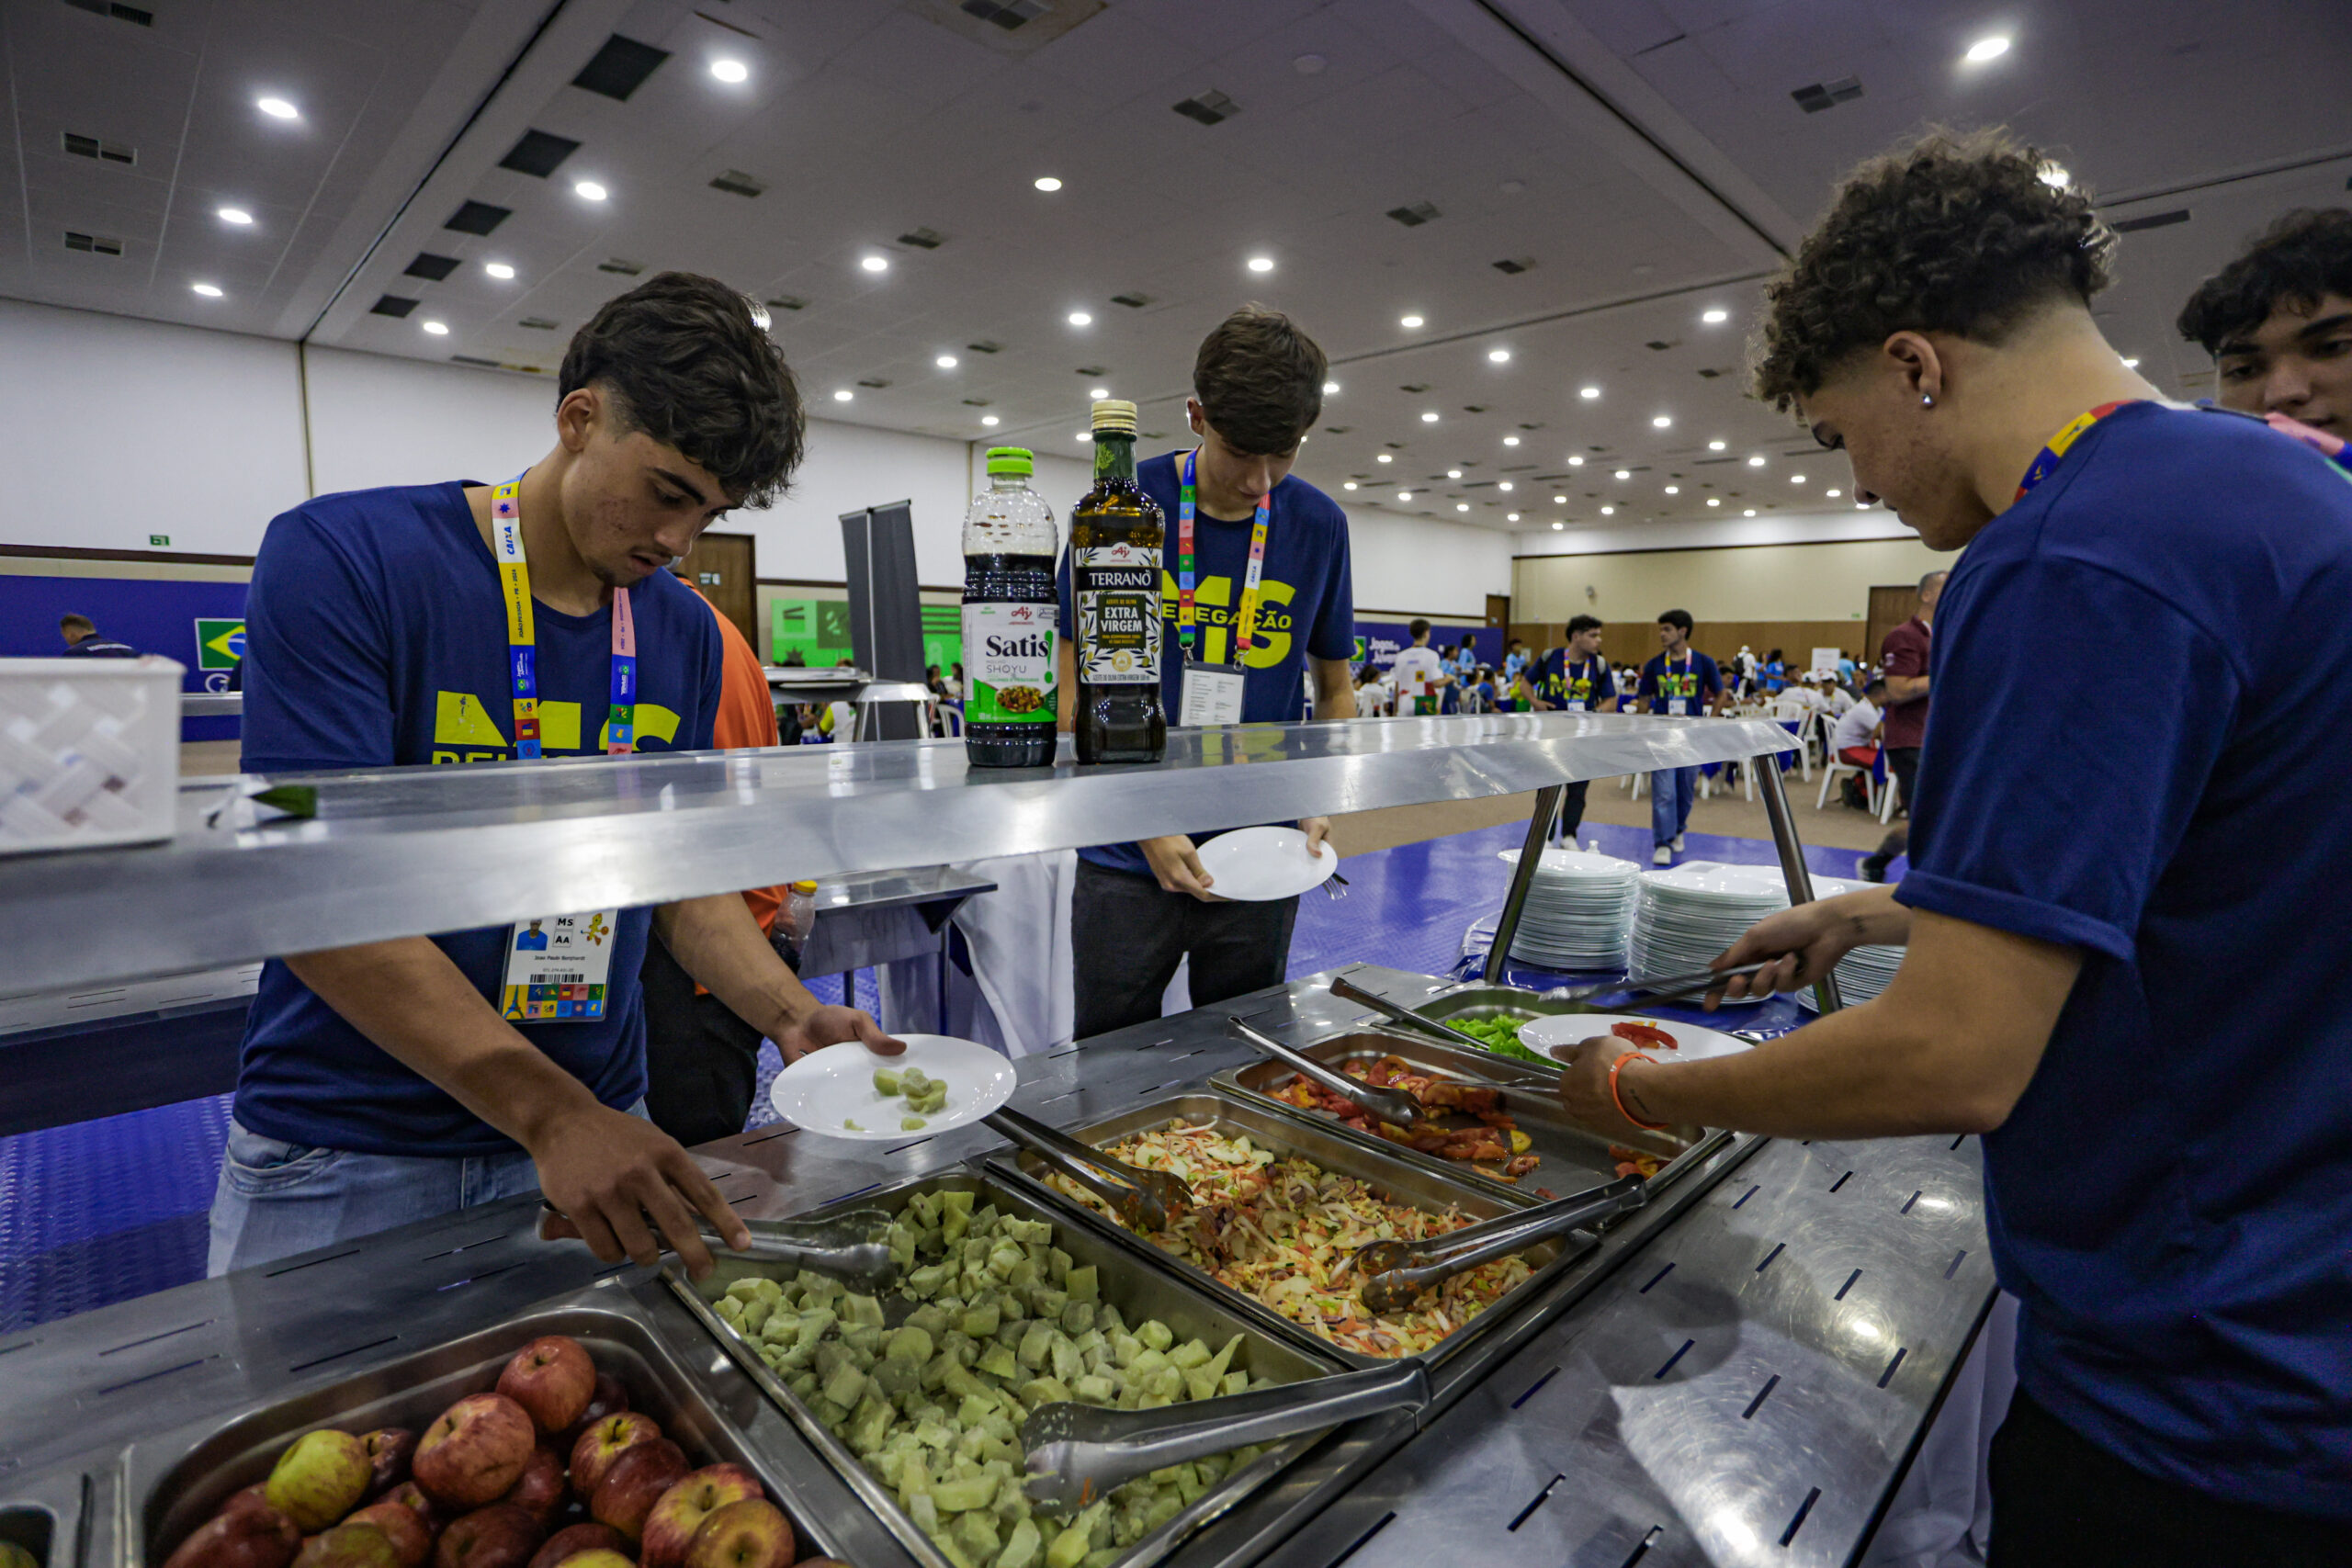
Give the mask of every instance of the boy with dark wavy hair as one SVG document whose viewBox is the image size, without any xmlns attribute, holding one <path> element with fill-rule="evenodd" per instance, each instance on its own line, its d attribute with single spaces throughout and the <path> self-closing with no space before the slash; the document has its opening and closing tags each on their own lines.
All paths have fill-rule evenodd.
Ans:
<svg viewBox="0 0 2352 1568">
<path fill-rule="evenodd" d="M 551 448 L 507 484 L 453 482 L 318 496 L 273 520 L 255 561 L 248 603 L 243 767 L 260 773 L 710 748 L 721 690 L 722 638 L 710 608 L 664 570 L 722 513 L 780 494 L 800 459 L 805 420 L 792 373 L 740 295 L 713 279 L 669 272 L 605 304 L 572 341 L 561 368 Z M 211 1214 L 210 1271 L 217 1274 L 471 1205 L 538 1190 L 560 1215 L 548 1233 L 582 1236 L 604 1260 L 653 1263 L 665 1245 L 707 1272 L 701 1223 L 740 1246 L 748 1233 L 702 1169 L 641 1113 L 649 1077 L 639 969 L 651 942 L 792 1056 L 842 1041 L 898 1051 L 865 1013 L 819 1004 L 775 953 L 737 893 L 644 908 L 550 911 L 530 921 L 288 956 L 266 964 L 248 1021 L 226 1158 Z"/>
<path fill-rule="evenodd" d="M 2089 202 L 2034 149 L 1988 133 L 1933 136 L 1858 170 L 1768 295 L 1754 386 L 1851 458 L 1857 494 L 1883 499 L 1934 548 L 1966 548 L 1939 601 L 1928 720 L 1905 881 L 1791 909 L 1753 928 L 1724 962 L 1765 961 L 1779 989 L 1815 979 L 1860 942 L 1908 944 L 1885 993 L 1742 1057 L 1657 1066 L 1589 1041 L 1563 1077 L 1569 1107 L 1592 1123 L 1702 1124 L 1803 1138 L 1982 1133 L 1987 1223 L 1997 1278 L 2020 1302 L 2016 1396 L 1992 1451 L 1994 1561 L 2004 1567 L 2342 1562 L 2352 1510 L 2352 1020 L 2312 1008 L 2352 964 L 2339 882 L 2352 845 L 2340 784 L 2352 682 L 2352 483 L 2312 453 L 2247 418 L 2165 403 L 2102 339 L 2089 304 L 2108 280 L 2114 239 Z"/>
<path fill-rule="evenodd" d="M 2255 414 L 2352 469 L 2352 209 L 2290 210 L 2252 241 L 2245 252 L 2199 286 L 2180 311 L 2177 325 L 2184 338 L 2200 344 L 2216 360 L 2217 400 L 2223 407 Z"/>
</svg>

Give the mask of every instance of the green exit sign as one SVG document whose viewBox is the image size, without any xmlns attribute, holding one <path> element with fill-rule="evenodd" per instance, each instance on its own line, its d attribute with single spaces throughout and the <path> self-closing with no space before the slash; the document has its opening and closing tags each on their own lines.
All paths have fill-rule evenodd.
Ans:
<svg viewBox="0 0 2352 1568">
<path fill-rule="evenodd" d="M 169 547 L 170 541 L 168 535 L 153 534 L 150 536 L 150 547 Z"/>
</svg>

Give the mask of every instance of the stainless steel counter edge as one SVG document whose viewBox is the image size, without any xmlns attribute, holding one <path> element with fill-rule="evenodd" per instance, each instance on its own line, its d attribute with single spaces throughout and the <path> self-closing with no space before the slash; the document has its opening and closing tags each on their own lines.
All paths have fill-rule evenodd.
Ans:
<svg viewBox="0 0 2352 1568">
<path fill-rule="evenodd" d="M 961 740 L 671 754 L 299 775 L 316 794 L 316 817 L 248 827 L 220 780 L 183 791 L 178 835 L 169 843 L 11 858 L 0 881 L 0 923 L 17 974 L 42 990 L 200 969 L 328 946 L 489 926 L 549 911 L 642 905 L 778 882 L 1035 852 L 1384 807 L 1513 794 L 1569 781 L 1735 759 L 1786 749 L 1788 733 L 1764 722 L 1550 713 L 1255 726 L 1171 732 L 1164 762 L 1110 769 L 969 770 Z"/>
</svg>

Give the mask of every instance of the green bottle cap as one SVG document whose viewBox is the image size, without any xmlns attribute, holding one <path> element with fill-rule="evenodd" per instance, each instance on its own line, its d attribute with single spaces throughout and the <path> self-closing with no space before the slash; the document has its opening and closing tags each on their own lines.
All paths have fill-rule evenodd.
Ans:
<svg viewBox="0 0 2352 1568">
<path fill-rule="evenodd" d="M 987 473 L 991 476 L 1005 475 L 1032 476 L 1034 472 L 1034 455 L 1031 449 L 1005 446 L 988 448 L 985 457 Z"/>
</svg>

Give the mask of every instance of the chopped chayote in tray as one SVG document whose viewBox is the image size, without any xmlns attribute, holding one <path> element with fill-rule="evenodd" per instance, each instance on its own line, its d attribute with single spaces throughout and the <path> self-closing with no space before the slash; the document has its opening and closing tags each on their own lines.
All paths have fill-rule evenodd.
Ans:
<svg viewBox="0 0 2352 1568">
<path fill-rule="evenodd" d="M 1067 1521 L 1035 1513 L 1022 1488 L 1021 1426 L 1034 1406 L 1061 1400 L 1135 1410 L 1238 1393 L 1266 1383 L 1235 1366 L 1243 1336 L 1213 1348 L 1202 1339 L 1182 1342 L 1159 1320 L 1129 1325 L 1116 1306 L 1100 1300 L 1098 1274 L 1055 1246 L 1054 1225 L 975 1207 L 971 1191 L 918 1192 L 887 1234 L 903 1272 L 899 1286 L 883 1299 L 850 1293 L 840 1282 L 804 1270 L 789 1280 L 754 1278 L 734 1281 L 715 1309 L 887 1487 L 942 1552 L 963 1568 L 1104 1568 L 1261 1450 L 1245 1447 L 1219 1458 L 1168 1467 L 1125 1484 Z M 886 1327 L 885 1303 L 897 1296 L 917 1303 L 898 1328 Z"/>
</svg>

